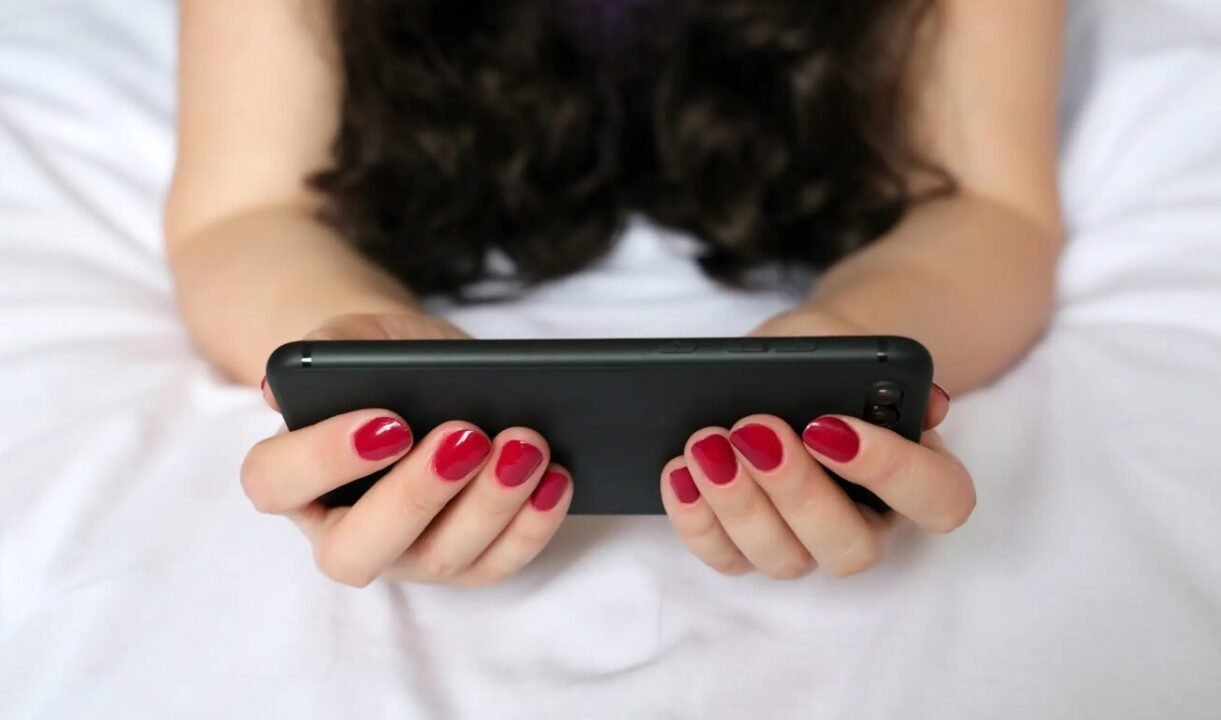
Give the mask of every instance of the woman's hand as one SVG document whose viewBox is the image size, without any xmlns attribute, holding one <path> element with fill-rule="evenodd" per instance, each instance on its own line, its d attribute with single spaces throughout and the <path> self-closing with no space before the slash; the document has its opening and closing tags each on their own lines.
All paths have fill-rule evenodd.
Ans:
<svg viewBox="0 0 1221 720">
<path fill-rule="evenodd" d="M 380 576 L 395 580 L 474 586 L 494 584 L 520 570 L 537 555 L 559 527 L 571 500 L 571 479 L 566 469 L 550 463 L 547 441 L 529 428 L 510 428 L 491 438 L 471 424 L 458 420 L 446 422 L 418 440 L 401 416 L 383 409 L 367 409 L 341 415 L 292 432 L 283 431 L 255 445 L 245 459 L 240 477 L 246 494 L 259 511 L 286 516 L 295 522 L 313 545 L 315 561 L 325 575 L 342 583 L 362 588 Z M 333 319 L 309 335 L 307 339 L 454 339 L 468 336 L 442 319 L 406 312 L 394 315 L 352 315 Z M 392 468 L 354 506 L 328 509 L 315 500 L 327 492 L 393 464 Z M 264 385 L 264 398 L 277 411 L 271 394 Z"/>
<path fill-rule="evenodd" d="M 730 428 L 703 428 L 691 436 L 682 455 L 663 467 L 661 489 L 664 505 L 681 538 L 704 563 L 725 574 L 736 575 L 757 569 L 774 578 L 798 578 L 820 566 L 838 578 L 867 570 L 881 558 L 885 530 L 899 515 L 932 532 L 949 532 L 964 523 L 976 504 L 973 482 L 965 467 L 945 449 L 935 429 L 949 412 L 949 395 L 934 385 L 921 442 L 913 443 L 893 432 L 852 417 L 825 416 L 814 419 L 800 436 L 781 419 L 767 415 L 749 416 Z M 771 319 L 755 333 L 762 335 L 869 334 L 863 329 L 806 308 Z M 895 515 L 884 517 L 851 501 L 826 471 L 871 490 L 895 510 Z"/>
</svg>

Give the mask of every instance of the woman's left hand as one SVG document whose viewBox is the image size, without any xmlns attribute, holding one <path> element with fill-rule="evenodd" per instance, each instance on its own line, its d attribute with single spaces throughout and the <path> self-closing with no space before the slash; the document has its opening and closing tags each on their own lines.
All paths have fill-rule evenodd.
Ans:
<svg viewBox="0 0 1221 720">
<path fill-rule="evenodd" d="M 774 578 L 798 578 L 820 566 L 837 578 L 852 575 L 873 566 L 882 554 L 886 530 L 901 516 L 927 531 L 946 533 L 962 525 L 975 507 L 975 492 L 971 476 L 959 460 L 946 450 L 935 430 L 949 412 L 949 395 L 934 385 L 921 442 L 916 444 L 893 432 L 848 416 L 824 416 L 813 419 L 800 436 L 783 420 L 769 415 L 748 416 L 728 429 L 716 427 L 700 429 L 689 438 L 684 454 L 664 466 L 660 483 L 664 505 L 681 538 L 702 561 L 723 574 L 738 575 L 757 569 Z M 777 335 L 865 334 L 829 318 L 799 311 L 772 320 L 756 334 Z M 826 471 L 873 491 L 895 511 L 886 518 L 853 502 Z"/>
</svg>

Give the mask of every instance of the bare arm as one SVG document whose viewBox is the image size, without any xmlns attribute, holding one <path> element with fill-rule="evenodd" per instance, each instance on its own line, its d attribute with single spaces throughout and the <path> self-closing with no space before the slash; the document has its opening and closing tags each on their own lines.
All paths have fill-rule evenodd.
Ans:
<svg viewBox="0 0 1221 720">
<path fill-rule="evenodd" d="M 238 0 L 182 0 L 180 24 L 179 151 L 165 219 L 167 251 L 180 306 L 188 326 L 203 353 L 238 380 L 257 385 L 268 353 L 282 342 L 298 338 L 336 314 L 398 311 L 413 302 L 399 283 L 355 252 L 338 235 L 312 218 L 319 202 L 304 180 L 327 163 L 328 148 L 337 126 L 339 77 L 326 40 L 330 36 L 322 0 L 285 0 L 251 3 Z"/>
<path fill-rule="evenodd" d="M 1064 12 L 1062 0 L 941 0 L 939 33 L 921 93 L 920 132 L 930 156 L 953 174 L 961 187 L 957 196 L 925 205 L 909 214 L 891 234 L 829 271 L 814 293 L 809 309 L 835 316 L 870 332 L 909 335 L 926 343 L 937 361 L 939 382 L 952 392 L 963 392 L 991 380 L 1011 366 L 1042 333 L 1052 311 L 1055 268 L 1063 238 L 1056 180 L 1056 113 Z"/>
</svg>

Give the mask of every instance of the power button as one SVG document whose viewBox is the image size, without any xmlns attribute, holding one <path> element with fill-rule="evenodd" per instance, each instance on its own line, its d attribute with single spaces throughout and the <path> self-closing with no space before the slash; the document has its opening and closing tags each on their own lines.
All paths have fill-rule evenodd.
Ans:
<svg viewBox="0 0 1221 720">
<path fill-rule="evenodd" d="M 696 352 L 697 347 L 696 343 L 692 341 L 678 340 L 671 340 L 663 343 L 657 348 L 657 352 L 669 354 L 684 354 Z"/>
</svg>

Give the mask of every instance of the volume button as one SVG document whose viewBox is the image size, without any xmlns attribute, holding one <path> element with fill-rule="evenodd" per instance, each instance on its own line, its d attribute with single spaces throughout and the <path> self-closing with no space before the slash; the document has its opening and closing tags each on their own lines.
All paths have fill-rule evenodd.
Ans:
<svg viewBox="0 0 1221 720">
<path fill-rule="evenodd" d="M 753 339 L 744 339 L 729 343 L 727 350 L 731 353 L 762 353 L 768 351 L 769 345 L 766 341 Z"/>
<path fill-rule="evenodd" d="M 775 342 L 773 348 L 776 352 L 781 353 L 814 352 L 818 350 L 819 344 L 818 339 L 808 338 L 792 338 L 790 339 L 780 339 Z"/>
</svg>

